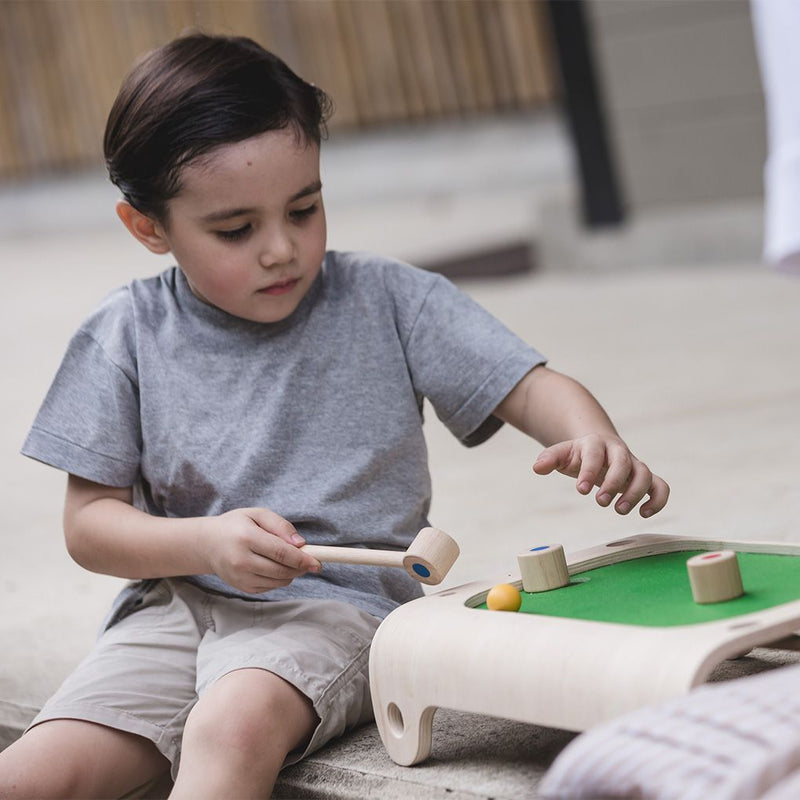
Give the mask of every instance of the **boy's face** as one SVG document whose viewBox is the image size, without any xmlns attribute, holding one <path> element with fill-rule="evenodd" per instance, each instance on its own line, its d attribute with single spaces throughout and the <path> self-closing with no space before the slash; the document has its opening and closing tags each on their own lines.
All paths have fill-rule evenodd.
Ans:
<svg viewBox="0 0 800 800">
<path fill-rule="evenodd" d="M 318 146 L 300 141 L 291 129 L 265 133 L 238 143 L 224 145 L 187 166 L 181 173 L 181 192 L 168 203 L 168 224 L 159 231 L 198 298 L 235 316 L 257 322 L 277 322 L 292 314 L 320 272 L 326 244 L 326 223 L 321 191 Z"/>
</svg>

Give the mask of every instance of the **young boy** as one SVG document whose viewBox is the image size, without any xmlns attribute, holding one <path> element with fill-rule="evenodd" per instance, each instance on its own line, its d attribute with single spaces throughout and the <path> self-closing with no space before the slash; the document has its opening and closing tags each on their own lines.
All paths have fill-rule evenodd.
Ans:
<svg viewBox="0 0 800 800">
<path fill-rule="evenodd" d="M 422 427 L 423 397 L 465 445 L 480 444 L 507 421 L 547 446 L 533 467 L 539 475 L 558 471 L 577 479 L 578 490 L 625 514 L 640 503 L 644 517 L 662 509 L 669 487 L 630 452 L 599 405 L 583 387 L 544 366 L 544 359 L 441 277 L 378 257 L 325 251 L 326 230 L 319 171 L 319 145 L 327 110 L 326 97 L 249 39 L 195 35 L 181 38 L 146 56 L 126 79 L 109 117 L 104 145 L 110 176 L 123 194 L 117 213 L 132 235 L 152 252 L 173 254 L 178 266 L 111 294 L 74 336 L 22 452 L 70 473 L 63 522 L 71 557 L 90 570 L 130 579 L 92 652 L 44 707 L 25 736 L 0 755 L 0 797 L 117 797 L 171 768 L 175 798 L 268 797 L 279 769 L 372 716 L 366 667 L 370 640 L 381 619 L 399 604 L 419 595 L 419 586 L 400 570 L 319 563 L 299 547 L 306 542 L 404 550 L 426 521 L 431 492 Z"/>
</svg>

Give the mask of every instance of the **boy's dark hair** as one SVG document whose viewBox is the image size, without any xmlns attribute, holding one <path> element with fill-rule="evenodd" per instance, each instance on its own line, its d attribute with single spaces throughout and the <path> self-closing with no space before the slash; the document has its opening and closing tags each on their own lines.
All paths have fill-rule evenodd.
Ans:
<svg viewBox="0 0 800 800">
<path fill-rule="evenodd" d="M 126 200 L 140 212 L 166 223 L 168 200 L 180 193 L 180 170 L 193 160 L 223 144 L 241 141 L 268 131 L 293 128 L 299 139 L 319 146 L 332 105 L 326 93 L 298 77 L 283 61 L 248 38 L 196 34 L 180 37 L 146 55 L 127 75 L 109 114 L 104 137 L 104 153 L 110 179 L 120 189 Z"/>
</svg>

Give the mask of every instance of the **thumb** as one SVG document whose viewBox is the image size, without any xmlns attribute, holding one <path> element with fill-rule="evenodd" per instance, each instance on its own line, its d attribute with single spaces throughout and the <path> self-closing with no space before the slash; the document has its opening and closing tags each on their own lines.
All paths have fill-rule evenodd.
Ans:
<svg viewBox="0 0 800 800">
<path fill-rule="evenodd" d="M 248 510 L 248 514 L 253 521 L 266 532 L 270 533 L 295 546 L 301 546 L 305 544 L 305 540 L 297 531 L 293 524 L 273 511 L 265 508 L 252 508 Z"/>
<path fill-rule="evenodd" d="M 537 458 L 532 467 L 534 472 L 539 475 L 545 475 L 549 474 L 555 470 L 560 470 L 564 468 L 569 464 L 571 452 L 571 442 L 567 441 L 556 444 L 549 447 L 542 451 Z"/>
</svg>

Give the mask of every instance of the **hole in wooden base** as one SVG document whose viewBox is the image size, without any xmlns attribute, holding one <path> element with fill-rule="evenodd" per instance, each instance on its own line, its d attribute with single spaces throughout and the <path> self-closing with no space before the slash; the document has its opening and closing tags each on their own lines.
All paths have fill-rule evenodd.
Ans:
<svg viewBox="0 0 800 800">
<path fill-rule="evenodd" d="M 398 738 L 402 737 L 405 727 L 402 713 L 397 705 L 393 703 L 390 703 L 387 708 L 387 719 L 390 730 L 393 735 Z"/>
</svg>

